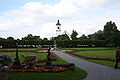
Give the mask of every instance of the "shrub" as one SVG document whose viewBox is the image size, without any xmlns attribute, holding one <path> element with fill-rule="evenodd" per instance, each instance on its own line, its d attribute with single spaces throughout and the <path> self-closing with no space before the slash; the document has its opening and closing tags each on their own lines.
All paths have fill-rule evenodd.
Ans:
<svg viewBox="0 0 120 80">
<path fill-rule="evenodd" d="M 31 67 L 35 65 L 35 64 L 31 62 L 34 61 L 36 57 L 36 55 L 22 55 L 22 56 L 24 59 L 24 63 L 29 67 Z"/>
<path fill-rule="evenodd" d="M 13 64 L 14 60 L 10 55 L 6 54 L 1 54 L 0 57 L 0 64 L 3 66 L 9 66 Z"/>
</svg>

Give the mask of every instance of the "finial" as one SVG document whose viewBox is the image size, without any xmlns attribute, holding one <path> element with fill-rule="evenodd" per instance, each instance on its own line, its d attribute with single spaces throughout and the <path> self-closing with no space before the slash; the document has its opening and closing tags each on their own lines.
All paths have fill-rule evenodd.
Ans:
<svg viewBox="0 0 120 80">
<path fill-rule="evenodd" d="M 57 27 L 57 25 L 61 26 L 60 22 L 59 21 L 59 17 L 56 25 Z"/>
</svg>

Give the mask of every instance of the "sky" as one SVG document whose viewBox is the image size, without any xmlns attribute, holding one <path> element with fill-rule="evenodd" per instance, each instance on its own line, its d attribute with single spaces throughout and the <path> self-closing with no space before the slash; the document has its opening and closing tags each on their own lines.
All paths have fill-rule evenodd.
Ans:
<svg viewBox="0 0 120 80">
<path fill-rule="evenodd" d="M 29 34 L 39 36 L 42 38 L 50 38 L 56 36 L 56 24 L 58 19 L 60 20 L 61 26 L 61 32 L 62 34 L 65 30 L 66 31 L 71 35 L 73 29 L 77 31 L 79 35 L 77 36 L 79 37 L 83 34 L 87 35 L 89 34 L 93 34 L 93 33 L 98 31 L 99 30 L 103 30 L 104 26 L 107 23 L 105 22 L 111 21 L 115 22 L 119 30 L 120 30 L 120 0 L 0 0 L 0 37 L 6 38 L 11 36 L 12 37 L 21 39 L 21 38 L 26 36 Z"/>
</svg>

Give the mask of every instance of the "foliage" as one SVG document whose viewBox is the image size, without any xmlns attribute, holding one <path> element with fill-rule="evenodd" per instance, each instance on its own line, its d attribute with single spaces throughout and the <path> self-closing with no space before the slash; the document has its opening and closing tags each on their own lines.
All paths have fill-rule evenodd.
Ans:
<svg viewBox="0 0 120 80">
<path fill-rule="evenodd" d="M 47 58 L 46 63 L 46 65 L 50 66 L 51 64 L 52 66 L 51 60 L 50 54 L 51 55 L 50 49 L 51 51 L 51 46 L 49 45 Z"/>
<path fill-rule="evenodd" d="M 97 47 L 102 47 L 106 46 L 107 42 L 106 40 L 88 40 L 90 39 L 86 40 L 87 39 L 83 40 L 57 40 L 56 42 L 58 47 L 86 47 L 84 46 L 89 47 L 91 47 L 93 45 Z M 45 47 L 45 44 L 47 48 L 48 46 L 49 45 L 54 45 L 54 40 L 39 40 L 41 41 L 37 40 L 39 41 L 35 40 L 37 41 L 33 40 L 30 41 L 26 40 L 21 40 L 17 41 L 19 45 L 19 47 L 24 48 L 28 48 L 37 47 L 35 48 L 40 47 Z M 15 42 L 16 43 L 15 39 L 14 41 L 3 40 L 5 41 L 1 40 L 3 41 L 0 41 L 0 43 L 3 47 L 4 48 L 15 48 L 16 46 Z"/>
<path fill-rule="evenodd" d="M 92 43 L 94 47 L 105 47 L 107 43 L 107 41 L 105 40 L 93 40 Z"/>
<path fill-rule="evenodd" d="M 73 29 L 71 36 L 72 41 L 73 40 L 77 40 L 77 37 L 78 33 Z"/>
<path fill-rule="evenodd" d="M 60 41 L 62 42 L 58 43 L 57 42 L 58 46 L 63 47 L 95 47 L 93 46 L 98 47 L 104 47 L 106 45 L 106 41 L 104 40 L 70 40 L 66 41 Z"/>
<path fill-rule="evenodd" d="M 98 31 L 94 33 L 96 40 L 105 40 L 105 36 L 103 35 L 103 31 L 102 30 L 98 30 Z"/>
<path fill-rule="evenodd" d="M 70 40 L 69 36 L 66 34 L 61 34 L 63 35 L 59 35 L 56 37 L 52 37 L 51 40 L 52 40 L 55 41 L 53 40 L 60 41 Z"/>
<path fill-rule="evenodd" d="M 70 40 L 69 36 L 66 34 L 62 34 L 64 35 L 58 35 L 57 40 L 60 41 L 66 40 Z"/>
<path fill-rule="evenodd" d="M 103 33 L 107 41 L 108 41 L 107 46 L 119 46 L 119 45 L 118 42 L 119 44 L 118 40 L 120 40 L 120 32 L 117 28 L 116 24 L 114 22 L 110 21 L 111 22 L 107 22 L 104 27 Z"/>
<path fill-rule="evenodd" d="M 99 30 L 93 34 L 89 34 L 88 37 L 90 40 L 105 40 L 105 38 L 103 34 L 103 31 L 101 30 Z"/>
<path fill-rule="evenodd" d="M 25 37 L 21 39 L 24 40 L 41 40 L 40 36 L 34 36 L 31 34 L 29 34 Z"/>
<path fill-rule="evenodd" d="M 0 54 L 0 64 L 3 66 L 9 66 L 13 64 L 14 60 L 9 54 Z"/>
<path fill-rule="evenodd" d="M 15 61 L 13 65 L 13 66 L 18 67 L 21 65 L 20 62 L 18 52 L 18 47 L 16 50 L 16 54 Z"/>
<path fill-rule="evenodd" d="M 45 40 L 49 40 L 46 38 L 42 39 Z"/>
<path fill-rule="evenodd" d="M 35 65 L 35 64 L 31 62 L 34 61 L 36 59 L 36 55 L 22 55 L 22 56 L 24 59 L 24 63 L 29 67 L 31 67 Z"/>
<path fill-rule="evenodd" d="M 110 21 L 111 22 L 108 22 L 105 24 L 103 32 L 106 39 L 109 40 L 113 39 L 115 37 L 115 33 L 119 31 L 118 30 L 116 24 L 114 22 Z"/>
<path fill-rule="evenodd" d="M 82 40 L 87 40 L 88 39 L 87 36 L 86 37 L 84 33 L 79 39 Z"/>
<path fill-rule="evenodd" d="M 14 40 L 14 38 L 12 37 L 8 37 L 7 40 Z"/>
</svg>

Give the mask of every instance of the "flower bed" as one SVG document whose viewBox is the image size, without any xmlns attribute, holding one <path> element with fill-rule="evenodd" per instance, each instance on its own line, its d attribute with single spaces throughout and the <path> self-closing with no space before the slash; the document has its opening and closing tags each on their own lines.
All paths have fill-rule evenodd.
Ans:
<svg viewBox="0 0 120 80">
<path fill-rule="evenodd" d="M 30 69 L 25 67 L 26 66 L 23 66 L 19 69 L 17 69 L 13 67 L 9 68 L 9 71 L 12 72 L 61 72 L 70 70 L 74 70 L 75 69 L 75 65 L 71 63 L 72 64 L 58 64 L 49 66 L 43 65 L 37 65 L 33 68 Z"/>
</svg>

